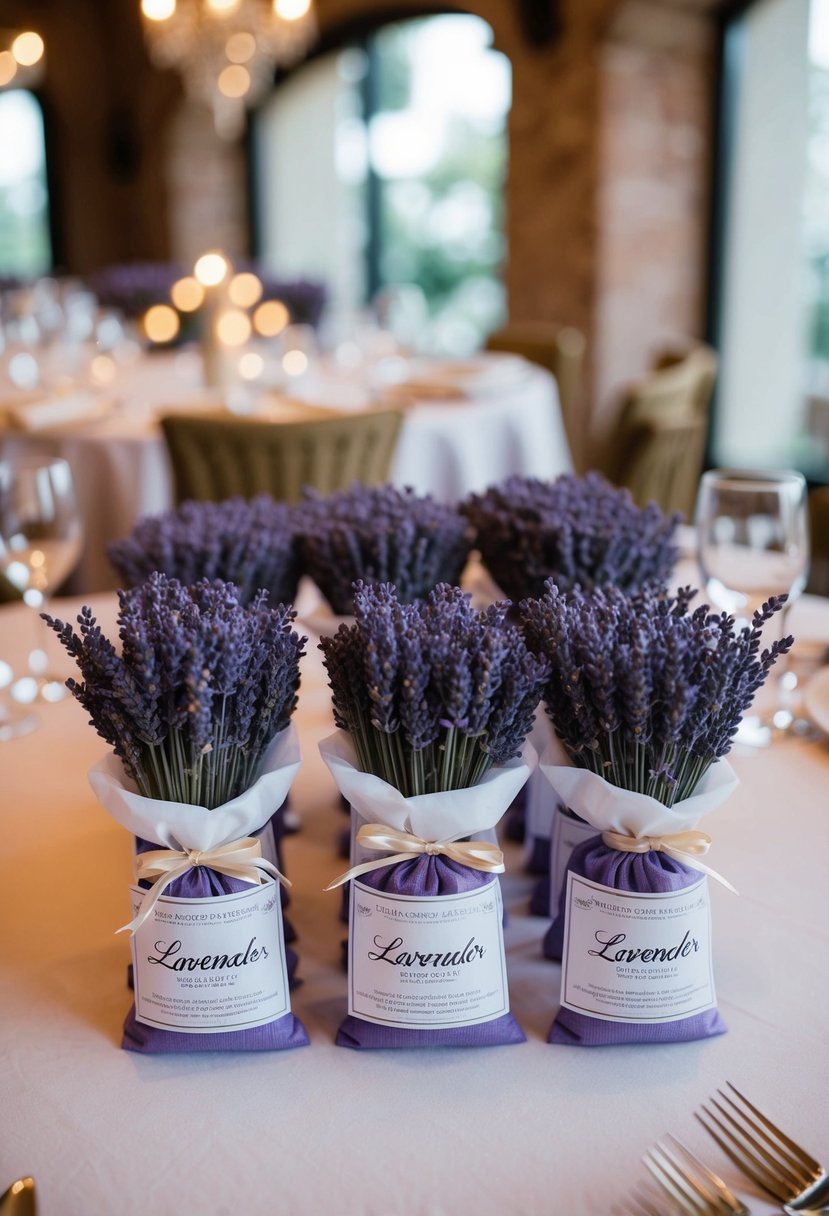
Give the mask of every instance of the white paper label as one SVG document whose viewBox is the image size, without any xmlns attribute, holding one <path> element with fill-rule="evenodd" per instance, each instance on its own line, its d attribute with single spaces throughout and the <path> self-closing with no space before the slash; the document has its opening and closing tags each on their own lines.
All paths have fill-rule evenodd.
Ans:
<svg viewBox="0 0 829 1216">
<path fill-rule="evenodd" d="M 153 912 L 132 938 L 136 1019 L 146 1024 L 177 1032 L 213 1033 L 251 1028 L 271 1022 L 290 1011 L 290 1006 L 279 889 L 273 881 L 225 896 L 191 899 L 160 896 Z M 131 887 L 133 914 L 137 912 L 146 891 L 137 886 Z"/>
<path fill-rule="evenodd" d="M 553 918 L 557 916 L 561 892 L 564 886 L 568 863 L 575 847 L 584 841 L 600 834 L 596 828 L 582 819 L 575 817 L 559 804 L 552 824 L 550 860 L 550 914 Z"/>
<path fill-rule="evenodd" d="M 412 897 L 377 891 L 356 880 L 352 880 L 349 949 L 349 1014 L 374 1023 L 411 1028 L 459 1027 L 487 1022 L 508 1013 L 509 1006 L 502 926 L 502 905 L 498 879 L 465 893 L 430 897 Z"/>
<path fill-rule="evenodd" d="M 709 898 L 706 876 L 690 887 L 666 894 L 642 894 L 618 891 L 568 872 L 567 879 L 566 913 L 562 967 L 562 1007 L 607 1021 L 650 1023 L 677 1021 L 716 1007 L 711 955 Z"/>
</svg>

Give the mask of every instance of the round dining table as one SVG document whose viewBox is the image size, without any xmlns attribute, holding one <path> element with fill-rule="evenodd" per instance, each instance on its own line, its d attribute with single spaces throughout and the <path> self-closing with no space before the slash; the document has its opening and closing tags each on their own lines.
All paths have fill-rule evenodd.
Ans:
<svg viewBox="0 0 829 1216">
<path fill-rule="evenodd" d="M 604 1216 L 645 1174 L 641 1155 L 668 1131 L 688 1145 L 745 1197 L 755 1216 L 780 1210 L 735 1170 L 698 1124 L 693 1112 L 729 1080 L 824 1163 L 829 1159 L 829 969 L 826 965 L 829 748 L 824 738 L 783 737 L 765 749 L 731 751 L 740 787 L 704 824 L 715 841 L 708 860 L 740 893 L 711 882 L 717 995 L 727 1034 L 688 1043 L 585 1048 L 546 1042 L 559 1003 L 560 967 L 541 956 L 548 922 L 527 913 L 531 886 L 521 845 L 505 843 L 506 956 L 512 1008 L 527 1041 L 505 1047 L 356 1051 L 334 1045 L 337 1028 L 347 1009 L 339 893 L 322 890 L 344 868 L 335 846 L 346 821 L 317 743 L 334 729 L 325 674 L 313 635 L 304 656 L 297 720 L 303 759 L 290 796 L 301 829 L 285 841 L 285 866 L 293 884 L 290 910 L 301 963 L 292 1008 L 307 1028 L 311 1045 L 288 1052 L 144 1056 L 121 1050 L 121 1027 L 131 999 L 126 984 L 129 942 L 115 931 L 127 918 L 132 848 L 130 836 L 95 801 L 86 772 L 107 751 L 73 698 L 40 707 L 33 732 L 0 744 L 0 1094 L 0 1189 L 27 1174 L 35 1179 L 41 1215 L 282 1216 L 536 1216 L 541 1213 Z M 822 650 L 829 641 L 829 604 L 804 596 L 791 612 L 791 630 Z M 23 604 L 0 608 L 0 656 L 14 663 L 29 644 L 33 622 Z M 115 636 L 116 597 L 105 594 L 54 603 L 54 615 L 70 620 L 89 601 L 108 636 Z"/>
<path fill-rule="evenodd" d="M 320 372 L 237 401 L 235 409 L 275 423 L 312 418 L 333 409 L 347 413 L 381 404 L 399 405 L 404 415 L 389 477 L 392 483 L 451 504 L 515 474 L 550 480 L 573 469 L 554 377 L 544 369 L 514 356 L 484 353 L 469 360 L 413 360 L 418 378 L 398 379 L 380 388 L 351 371 L 325 365 Z M 17 405 L 0 418 L 0 457 L 22 452 L 64 457 L 72 468 L 85 536 L 84 550 L 68 588 L 79 593 L 115 589 L 116 576 L 106 557 L 107 544 L 126 536 L 140 517 L 160 513 L 174 504 L 173 477 L 158 418 L 165 413 L 214 410 L 222 406 L 221 396 L 203 384 L 200 358 L 195 350 L 141 355 L 108 390 Z"/>
</svg>

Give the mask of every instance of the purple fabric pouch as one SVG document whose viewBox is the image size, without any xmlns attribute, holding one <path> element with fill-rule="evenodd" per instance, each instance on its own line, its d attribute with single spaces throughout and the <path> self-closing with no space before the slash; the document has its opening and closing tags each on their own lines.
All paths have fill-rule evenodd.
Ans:
<svg viewBox="0 0 829 1216">
<path fill-rule="evenodd" d="M 514 798 L 506 813 L 505 819 L 504 838 L 514 843 L 523 843 L 526 835 L 526 784 Z"/>
<path fill-rule="evenodd" d="M 551 877 L 548 873 L 535 882 L 531 895 L 529 906 L 530 914 L 534 916 L 549 917 L 551 896 Z M 550 841 L 546 840 L 546 850 L 549 857 Z"/>
<path fill-rule="evenodd" d="M 460 1047 L 491 1046 L 523 1042 L 526 1037 L 511 1013 L 507 1013 L 491 1021 L 463 1027 L 409 1028 L 380 1025 L 349 1015 L 342 1022 L 336 1038 L 336 1045 L 358 1049 L 450 1046 Z M 428 897 L 466 892 L 488 884 L 493 876 L 460 864 L 444 856 L 429 856 L 424 854 L 396 864 L 379 868 L 362 876 L 361 882 L 378 890 L 396 894 Z"/>
<path fill-rule="evenodd" d="M 273 815 L 269 821 L 270 826 L 273 834 L 275 863 L 282 874 L 286 874 L 282 844 L 286 835 L 285 822 L 285 814 L 290 805 L 288 796 Z M 281 904 L 283 911 L 283 930 L 286 943 L 294 942 L 298 936 L 292 923 L 284 913 L 291 901 L 289 890 L 284 884 L 280 883 L 279 888 Z M 289 950 L 287 960 L 289 977 L 292 982 L 298 961 L 295 951 Z M 260 836 L 265 832 L 268 824 L 255 835 Z"/>
<path fill-rule="evenodd" d="M 208 1034 L 180 1032 L 147 1025 L 136 1020 L 134 1003 L 125 1019 L 122 1048 L 146 1054 L 174 1054 L 213 1051 L 249 1051 L 282 1050 L 307 1045 L 309 1040 L 303 1024 L 290 1012 L 270 1023 L 249 1029 Z M 165 893 L 171 897 L 188 898 L 204 898 L 229 894 L 249 889 L 250 884 L 198 865 L 170 884 Z M 144 841 L 137 841 L 139 852 L 155 849 L 157 845 Z M 288 970 L 291 975 L 291 954 L 296 959 L 295 952 L 288 950 Z M 144 882 L 141 886 L 148 887 L 152 884 Z"/>
<path fill-rule="evenodd" d="M 588 840 L 574 848 L 568 867 L 569 871 L 616 890 L 649 893 L 674 892 L 699 882 L 700 872 L 673 859 L 661 852 L 651 851 L 646 853 L 622 852 L 606 846 L 599 836 Z M 548 1036 L 548 1042 L 592 1046 L 638 1043 L 681 1042 L 716 1036 L 726 1032 L 727 1027 L 716 1009 L 671 1022 L 638 1024 L 608 1021 L 563 1008 L 558 1012 Z M 545 955 L 560 960 L 562 955 L 566 885 L 560 899 L 558 913 L 545 939 Z"/>
</svg>

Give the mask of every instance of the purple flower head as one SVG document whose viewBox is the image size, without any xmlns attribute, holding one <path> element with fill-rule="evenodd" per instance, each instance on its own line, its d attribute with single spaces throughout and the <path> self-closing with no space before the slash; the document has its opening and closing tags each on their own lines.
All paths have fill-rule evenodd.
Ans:
<svg viewBox="0 0 829 1216">
<path fill-rule="evenodd" d="M 354 626 L 344 626 L 320 643 L 331 686 L 336 724 L 350 734 L 362 768 L 392 783 L 407 796 L 475 785 L 493 764 L 502 764 L 518 755 L 531 726 L 549 668 L 546 660 L 530 653 L 518 628 L 506 622 L 507 603 L 479 612 L 471 607 L 469 596 L 457 588 L 441 583 L 415 604 L 402 603 L 393 585 L 357 583 L 354 588 Z"/>
<path fill-rule="evenodd" d="M 243 792 L 255 779 L 264 751 L 273 738 L 287 726 L 296 705 L 300 662 L 305 640 L 292 631 L 293 610 L 282 605 L 270 609 L 264 590 L 246 607 L 232 583 L 203 579 L 189 587 L 158 571 L 133 590 L 119 592 L 120 652 L 103 636 L 89 608 L 81 609 L 78 634 L 70 625 L 44 616 L 78 666 L 83 681 L 69 680 L 68 686 L 90 715 L 91 724 L 113 748 L 144 796 L 215 807 Z"/>
<path fill-rule="evenodd" d="M 737 630 L 733 617 L 712 613 L 705 604 L 690 611 L 694 591 L 686 587 L 673 596 L 651 586 L 629 595 L 614 586 L 564 595 L 551 578 L 541 598 L 521 603 L 521 621 L 529 649 L 550 661 L 550 672 L 544 692 L 546 708 L 556 732 L 574 763 L 593 770 L 617 786 L 651 795 L 670 805 L 691 795 L 710 765 L 729 751 L 738 725 L 778 657 L 788 652 L 794 640 L 789 636 L 761 651 L 763 629 L 786 601 L 784 596 L 771 599 L 754 616 L 752 624 Z"/>
<path fill-rule="evenodd" d="M 460 507 L 476 530 L 476 542 L 484 564 L 501 589 L 514 599 L 541 595 L 548 577 L 563 591 L 615 585 L 627 591 L 666 580 L 679 554 L 672 539 L 680 515 L 666 516 L 654 502 L 643 508 L 636 507 L 628 491 L 614 487 L 595 471 L 580 477 L 567 473 L 551 483 L 516 475 L 480 494 L 471 494 Z"/>
<path fill-rule="evenodd" d="M 393 584 L 400 604 L 419 600 L 440 583 L 457 584 L 472 545 L 472 530 L 456 508 L 435 502 L 430 496 L 417 496 L 411 488 L 399 490 L 389 485 L 371 487 L 355 484 L 349 489 L 324 496 L 309 490 L 299 510 L 300 528 L 299 545 L 305 571 L 312 577 L 336 613 L 351 614 L 353 605 L 353 583 Z"/>
<path fill-rule="evenodd" d="M 186 501 L 173 510 L 139 520 L 128 537 L 109 546 L 106 554 L 126 587 L 139 586 L 156 570 L 189 586 L 203 579 L 233 582 L 243 603 L 250 603 L 260 589 L 266 589 L 273 603 L 289 603 L 295 598 L 299 574 L 297 547 L 298 518 L 295 509 L 264 494 L 247 501 L 238 497 L 219 502 Z"/>
</svg>

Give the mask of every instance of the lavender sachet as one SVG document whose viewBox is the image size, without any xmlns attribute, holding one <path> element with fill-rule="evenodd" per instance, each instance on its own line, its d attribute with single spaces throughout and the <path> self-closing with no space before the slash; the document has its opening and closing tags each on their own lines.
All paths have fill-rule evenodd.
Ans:
<svg viewBox="0 0 829 1216">
<path fill-rule="evenodd" d="M 143 842 L 136 855 L 136 882 L 132 889 L 133 919 L 127 927 L 132 935 L 134 1002 L 124 1022 L 123 1048 L 148 1054 L 227 1050 L 243 1051 L 278 1050 L 304 1045 L 308 1041 L 304 1028 L 291 1011 L 289 991 L 290 956 L 285 943 L 279 886 L 284 877 L 265 855 L 257 835 L 286 796 L 300 761 L 297 737 L 291 725 L 270 744 L 257 781 L 234 800 L 213 809 L 140 796 L 115 757 L 107 757 L 90 771 L 90 783 L 104 808 Z"/>
<path fill-rule="evenodd" d="M 691 611 L 695 591 L 685 587 L 672 597 L 665 589 L 647 588 L 629 595 L 614 587 L 563 595 L 550 580 L 542 597 L 522 603 L 522 622 L 528 645 L 551 663 L 543 700 L 556 736 L 541 767 L 559 798 L 598 832 L 573 849 L 557 914 L 545 941 L 545 954 L 562 959 L 562 1006 L 549 1040 L 583 1045 L 684 1040 L 720 1033 L 725 1028 L 715 1008 L 704 856 L 711 839 L 695 823 L 729 795 L 735 781 L 725 761 L 742 716 L 778 658 L 792 646 L 792 637 L 780 638 L 762 650 L 763 632 L 786 598 L 771 598 L 745 627 L 702 604 Z"/>
<path fill-rule="evenodd" d="M 493 829 L 530 774 L 532 749 L 525 745 L 547 671 L 547 662 L 530 653 L 519 630 L 507 622 L 508 601 L 477 612 L 460 589 L 441 584 L 418 603 L 403 603 L 392 585 L 354 587 L 354 623 L 321 640 L 339 734 L 320 747 L 353 814 L 356 850 L 352 867 L 340 881 L 350 881 L 349 1014 L 339 1030 L 338 1043 L 349 1047 L 479 1045 L 522 1041 L 523 1035 L 508 1010 L 498 875 L 504 864 L 496 842 L 474 838 Z"/>
<path fill-rule="evenodd" d="M 407 798 L 381 778 L 360 771 L 348 735 L 339 732 L 320 743 L 321 754 L 362 825 L 356 835 L 356 864 L 340 881 L 350 878 L 349 985 L 348 1014 L 337 1031 L 337 1045 L 359 1049 L 391 1047 L 490 1046 L 524 1042 L 524 1034 L 510 1012 L 502 927 L 503 911 L 499 875 L 504 870 L 503 855 L 493 842 L 473 838 L 495 825 L 532 770 L 536 758 L 530 748 L 501 767 L 491 768 L 477 786 Z"/>
<path fill-rule="evenodd" d="M 92 785 L 105 808 L 137 838 L 130 932 L 132 936 L 135 1003 L 125 1022 L 123 1047 L 147 1053 L 283 1049 L 307 1042 L 305 1031 L 290 1012 L 287 953 L 281 913 L 280 886 L 286 882 L 277 865 L 278 816 L 300 761 L 291 718 L 296 705 L 303 641 L 291 628 L 296 613 L 282 604 L 272 608 L 264 590 L 244 605 L 234 584 L 204 580 L 188 586 L 157 571 L 136 589 L 119 592 L 119 650 L 105 637 L 88 607 L 78 617 L 79 629 L 47 618 L 78 667 L 81 679 L 66 682 L 113 753 L 89 774 Z"/>
<path fill-rule="evenodd" d="M 592 772 L 572 766 L 553 744 L 542 762 L 542 770 L 557 792 L 589 822 L 595 834 L 575 847 L 569 859 L 557 915 L 548 934 L 550 954 L 562 958 L 562 1005 L 552 1025 L 548 1041 L 589 1046 L 639 1042 L 672 1042 L 703 1038 L 722 1033 L 727 1029 L 716 1007 L 706 866 L 700 859 L 709 846 L 711 837 L 697 829 L 698 820 L 724 802 L 737 787 L 737 779 L 725 759 L 711 766 L 694 794 L 669 808 L 652 797 L 618 788 Z"/>
</svg>

